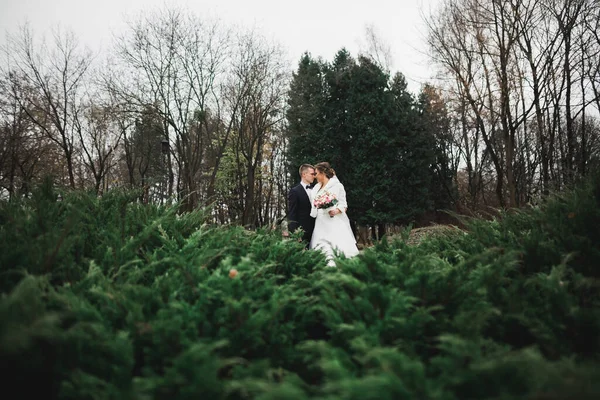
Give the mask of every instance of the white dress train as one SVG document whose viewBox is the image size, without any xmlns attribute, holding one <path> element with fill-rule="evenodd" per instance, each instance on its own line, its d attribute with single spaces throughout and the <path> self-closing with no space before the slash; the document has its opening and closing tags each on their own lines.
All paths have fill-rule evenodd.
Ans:
<svg viewBox="0 0 600 400">
<path fill-rule="evenodd" d="M 312 206 L 311 215 L 316 218 L 315 225 L 309 247 L 310 249 L 320 250 L 325 253 L 329 266 L 334 266 L 334 249 L 342 253 L 348 258 L 355 256 L 360 253 L 356 245 L 356 240 L 351 228 L 348 216 L 345 211 L 347 208 L 346 193 L 343 185 L 336 176 L 332 177 L 323 189 L 319 183 L 312 189 L 310 198 Z M 331 209 L 338 208 L 343 212 L 331 218 L 328 212 L 330 209 L 317 209 L 314 205 L 315 198 L 327 191 L 333 194 L 337 197 L 338 203 Z"/>
</svg>

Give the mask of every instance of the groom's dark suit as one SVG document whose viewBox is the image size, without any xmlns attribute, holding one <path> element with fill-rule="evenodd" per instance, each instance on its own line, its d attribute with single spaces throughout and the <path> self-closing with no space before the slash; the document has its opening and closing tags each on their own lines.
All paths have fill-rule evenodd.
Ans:
<svg viewBox="0 0 600 400">
<path fill-rule="evenodd" d="M 303 240 L 309 243 L 311 239 L 316 219 L 310 216 L 311 206 L 307 191 L 303 186 L 306 184 L 301 183 L 291 189 L 288 194 L 288 230 L 292 233 L 298 229 L 298 227 L 302 227 L 304 231 Z"/>
</svg>

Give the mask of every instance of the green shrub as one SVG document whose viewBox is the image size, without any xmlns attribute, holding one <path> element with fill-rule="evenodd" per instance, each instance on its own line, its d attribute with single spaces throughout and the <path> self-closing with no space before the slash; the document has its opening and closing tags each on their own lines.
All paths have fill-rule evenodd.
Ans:
<svg viewBox="0 0 600 400">
<path fill-rule="evenodd" d="M 17 390 L 24 397 L 42 390 L 46 398 L 191 399 L 483 399 L 594 398 L 600 395 L 600 301 L 598 279 L 600 260 L 600 183 L 592 180 L 571 192 L 557 195 L 538 207 L 505 213 L 493 221 L 467 220 L 467 231 L 429 239 L 413 247 L 400 240 L 382 241 L 353 259 L 338 258 L 338 268 L 327 268 L 323 255 L 270 232 L 207 224 L 204 210 L 179 215 L 176 208 L 138 204 L 133 193 L 113 191 L 100 198 L 84 193 L 60 193 L 48 185 L 40 187 L 30 199 L 0 203 L 1 240 L 0 365 L 5 372 L 5 391 Z"/>
</svg>

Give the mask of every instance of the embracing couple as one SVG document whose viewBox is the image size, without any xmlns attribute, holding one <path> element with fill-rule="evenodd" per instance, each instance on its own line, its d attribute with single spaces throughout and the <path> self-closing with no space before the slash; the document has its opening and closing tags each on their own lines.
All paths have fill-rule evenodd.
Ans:
<svg viewBox="0 0 600 400">
<path fill-rule="evenodd" d="M 288 199 L 288 227 L 290 232 L 295 232 L 299 227 L 304 230 L 303 239 L 307 244 L 307 248 L 321 251 L 325 254 L 329 266 L 335 266 L 334 257 L 334 252 L 340 252 L 349 258 L 359 253 L 346 211 L 348 207 L 344 187 L 337 177 L 333 168 L 326 162 L 320 162 L 314 166 L 309 164 L 303 164 L 299 169 L 301 183 L 289 190 Z M 317 183 L 313 184 L 316 178 Z"/>
</svg>

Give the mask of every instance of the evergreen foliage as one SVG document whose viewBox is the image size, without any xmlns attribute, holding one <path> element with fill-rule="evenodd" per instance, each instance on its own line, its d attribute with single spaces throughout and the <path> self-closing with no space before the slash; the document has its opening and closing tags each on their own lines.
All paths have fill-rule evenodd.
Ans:
<svg viewBox="0 0 600 400">
<path fill-rule="evenodd" d="M 0 203 L 0 265 L 2 297 L 0 301 L 0 361 L 7 393 L 17 391 L 22 398 L 42 391 L 48 399 L 162 398 L 259 399 L 590 399 L 600 396 L 600 301 L 597 266 L 600 261 L 600 180 L 595 180 L 532 209 L 508 212 L 495 221 L 468 220 L 468 231 L 430 239 L 411 247 L 402 240 L 382 241 L 353 259 L 337 259 L 338 268 L 327 268 L 323 254 L 306 250 L 297 240 L 282 240 L 278 233 L 206 224 L 204 210 L 177 215 L 176 208 L 138 204 L 136 193 L 114 191 L 100 198 L 84 193 L 60 193 L 48 184 L 39 188 L 31 199 Z M 230 278 L 232 268 L 239 274 Z"/>
<path fill-rule="evenodd" d="M 129 181 L 132 186 L 137 185 L 141 187 L 147 186 L 152 187 L 152 191 L 156 191 L 158 185 L 166 179 L 167 169 L 163 160 L 162 140 L 166 140 L 167 136 L 160 115 L 148 105 L 141 113 L 140 117 L 135 122 L 135 128 L 131 137 L 124 137 L 125 155 L 129 176 Z"/>
<path fill-rule="evenodd" d="M 304 163 L 330 162 L 346 187 L 349 205 L 348 213 L 352 220 L 364 225 L 407 224 L 436 207 L 445 208 L 451 205 L 451 194 L 443 187 L 449 185 L 449 161 L 440 150 L 439 116 L 431 105 L 432 98 L 423 94 L 418 101 L 408 92 L 405 78 L 399 72 L 392 77 L 370 58 L 361 56 L 356 60 L 343 48 L 336 55 L 331 63 L 313 59 L 306 53 L 301 59 L 290 86 L 287 115 L 288 125 L 287 135 L 289 144 L 287 154 L 291 176 L 296 178 L 298 166 Z"/>
</svg>

